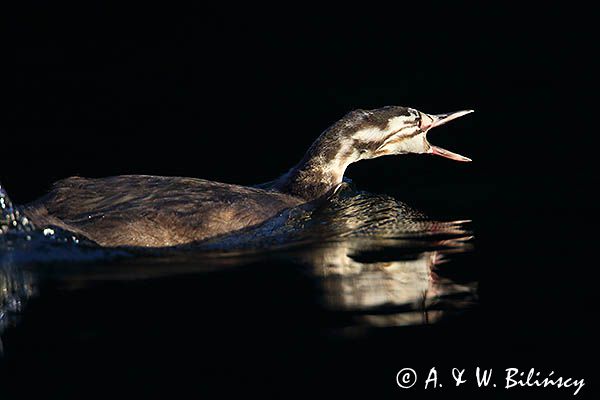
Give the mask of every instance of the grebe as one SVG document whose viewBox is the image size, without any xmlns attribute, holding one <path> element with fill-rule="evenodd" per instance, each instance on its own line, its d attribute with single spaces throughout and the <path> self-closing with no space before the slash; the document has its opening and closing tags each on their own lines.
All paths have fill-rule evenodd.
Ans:
<svg viewBox="0 0 600 400">
<path fill-rule="evenodd" d="M 247 187 L 192 178 L 132 175 L 93 179 L 73 177 L 58 181 L 47 195 L 25 206 L 23 211 L 36 226 L 56 226 L 83 236 L 102 246 L 132 246 L 159 247 L 189 244 L 257 225 L 286 209 L 321 199 L 334 191 L 342 182 L 345 170 L 353 162 L 388 155 L 415 153 L 433 154 L 459 161 L 472 161 L 468 158 L 428 143 L 426 136 L 430 129 L 472 112 L 468 110 L 438 115 L 426 114 L 408 107 L 390 106 L 379 109 L 352 111 L 324 131 L 311 146 L 302 160 L 285 174 L 274 181 L 252 187 Z"/>
</svg>

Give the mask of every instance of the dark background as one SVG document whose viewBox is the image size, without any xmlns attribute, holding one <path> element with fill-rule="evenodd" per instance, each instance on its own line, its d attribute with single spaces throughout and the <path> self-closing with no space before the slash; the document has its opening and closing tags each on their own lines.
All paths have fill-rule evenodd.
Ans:
<svg viewBox="0 0 600 400">
<path fill-rule="evenodd" d="M 527 186 L 576 180 L 589 168 L 590 152 L 584 149 L 587 133 L 578 129 L 590 115 L 582 107 L 591 95 L 585 75 L 591 71 L 585 39 L 590 37 L 584 11 L 560 8 L 469 6 L 421 7 L 370 5 L 334 8 L 293 6 L 279 11 L 268 6 L 181 7 L 162 5 L 88 6 L 38 5 L 11 15 L 5 60 L 10 69 L 4 74 L 7 104 L 2 141 L 4 165 L 1 180 L 18 203 L 31 200 L 42 194 L 53 181 L 70 175 L 103 176 L 126 173 L 194 176 L 222 181 L 249 184 L 273 179 L 297 162 L 312 141 L 326 127 L 351 109 L 403 104 L 431 113 L 473 108 L 476 114 L 432 134 L 431 141 L 472 157 L 476 163 L 467 165 L 418 156 L 378 160 L 351 167 L 349 174 L 368 189 L 381 190 L 391 185 L 413 182 L 523 183 Z"/>
<path fill-rule="evenodd" d="M 449 365 L 460 358 L 467 367 L 476 366 L 482 351 L 486 362 L 503 366 L 520 361 L 524 367 L 547 365 L 574 375 L 587 373 L 583 365 L 594 342 L 591 328 L 595 258 L 588 254 L 593 198 L 588 192 L 593 174 L 592 111 L 588 104 L 593 97 L 589 13 L 580 8 L 465 6 L 389 6 L 368 3 L 326 8 L 322 6 L 199 6 L 184 8 L 168 5 L 86 6 L 36 6 L 10 15 L 4 97 L 7 101 L 1 139 L 1 181 L 16 202 L 25 203 L 43 194 L 53 181 L 72 175 L 97 177 L 121 174 L 147 174 L 192 176 L 226 182 L 249 184 L 270 180 L 293 166 L 320 132 L 351 109 L 403 105 L 433 113 L 472 108 L 477 112 L 429 134 L 431 142 L 473 158 L 474 163 L 466 164 L 425 156 L 408 156 L 367 161 L 351 166 L 347 173 L 362 190 L 391 194 L 434 215 L 458 215 L 474 219 L 482 310 L 480 318 L 433 331 L 408 330 L 407 337 L 436 346 L 436 333 L 457 341 L 457 348 L 439 348 L 440 359 Z M 402 354 L 414 362 L 420 353 L 405 342 L 392 350 L 388 347 L 393 337 L 333 348 L 331 353 L 351 360 L 346 348 L 357 348 L 357 359 L 394 366 Z M 324 364 L 306 385 L 322 383 L 319 377 L 358 382 L 368 367 L 343 375 L 331 360 L 332 376 Z M 266 280 L 247 277 L 258 288 L 285 278 L 267 267 Z M 301 341 L 294 346 L 282 339 L 280 345 L 294 354 L 303 354 Z M 282 365 L 259 369 L 280 378 Z M 153 337 L 143 337 L 138 347 L 141 355 Z M 176 361 L 180 359 L 163 349 L 161 360 Z M 234 343 L 238 334 L 228 330 L 225 337 Z M 236 366 L 235 344 L 228 354 Z M 250 354 L 259 360 L 261 351 L 252 349 Z M 217 370 L 208 375 L 224 380 Z M 221 338 L 206 337 L 222 345 Z M 292 371 L 306 371 L 297 364 Z M 304 317 L 310 323 L 319 316 Z"/>
</svg>

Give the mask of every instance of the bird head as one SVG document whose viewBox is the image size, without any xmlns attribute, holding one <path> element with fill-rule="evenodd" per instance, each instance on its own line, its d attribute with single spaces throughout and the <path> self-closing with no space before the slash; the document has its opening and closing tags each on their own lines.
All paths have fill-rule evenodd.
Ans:
<svg viewBox="0 0 600 400">
<path fill-rule="evenodd" d="M 370 159 L 388 155 L 396 155 L 413 153 L 422 154 L 433 154 L 457 161 L 467 162 L 471 159 L 429 143 L 427 135 L 430 130 L 474 111 L 468 110 L 442 114 L 428 114 L 412 108 L 395 106 L 391 106 L 368 111 L 357 110 L 350 113 L 345 117 L 347 128 L 345 136 L 351 139 L 355 158 L 362 159 Z"/>
</svg>

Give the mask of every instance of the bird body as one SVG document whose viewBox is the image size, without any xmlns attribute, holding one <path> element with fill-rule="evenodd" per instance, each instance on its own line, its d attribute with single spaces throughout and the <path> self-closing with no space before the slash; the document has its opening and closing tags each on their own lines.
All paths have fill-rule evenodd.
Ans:
<svg viewBox="0 0 600 400">
<path fill-rule="evenodd" d="M 300 162 L 288 172 L 274 181 L 253 187 L 221 183 L 194 178 L 130 175 L 96 179 L 73 177 L 56 182 L 48 194 L 24 207 L 25 214 L 38 226 L 56 226 L 81 235 L 103 246 L 130 246 L 159 247 L 181 245 L 201 241 L 260 224 L 286 209 L 326 198 L 342 181 L 346 166 L 359 160 L 394 154 L 419 153 L 435 154 L 461 161 L 471 161 L 465 157 L 431 145 L 426 141 L 426 134 L 429 129 L 470 112 L 466 111 L 438 116 L 426 114 L 407 107 L 386 107 L 371 111 L 357 110 L 349 113 L 320 135 Z"/>
<path fill-rule="evenodd" d="M 303 200 L 284 194 L 260 189 L 193 178 L 129 175 L 95 179 L 73 177 L 57 182 L 49 194 L 25 207 L 24 212 L 38 225 L 52 225 L 81 234 L 103 246 L 138 246 L 155 247 L 179 245 L 199 241 L 260 223 L 285 209 L 301 204 Z"/>
</svg>

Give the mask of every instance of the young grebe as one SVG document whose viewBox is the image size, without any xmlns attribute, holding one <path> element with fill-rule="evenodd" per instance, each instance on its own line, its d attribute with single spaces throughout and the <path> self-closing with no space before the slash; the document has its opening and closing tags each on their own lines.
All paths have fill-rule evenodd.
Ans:
<svg viewBox="0 0 600 400">
<path fill-rule="evenodd" d="M 391 106 L 369 111 L 361 110 L 352 111 L 322 133 L 311 146 L 302 160 L 288 172 L 274 181 L 253 187 L 247 187 L 192 178 L 129 175 L 97 179 L 73 177 L 55 183 L 50 193 L 24 207 L 23 211 L 36 226 L 56 226 L 84 236 L 103 246 L 137 246 L 156 247 L 180 245 L 203 240 L 260 224 L 283 210 L 319 199 L 331 193 L 342 181 L 345 170 L 352 162 L 388 155 L 415 153 L 433 154 L 459 161 L 472 161 L 465 157 L 429 144 L 425 135 L 430 129 L 472 112 L 471 110 L 439 115 L 429 115 L 408 107 Z"/>
</svg>

